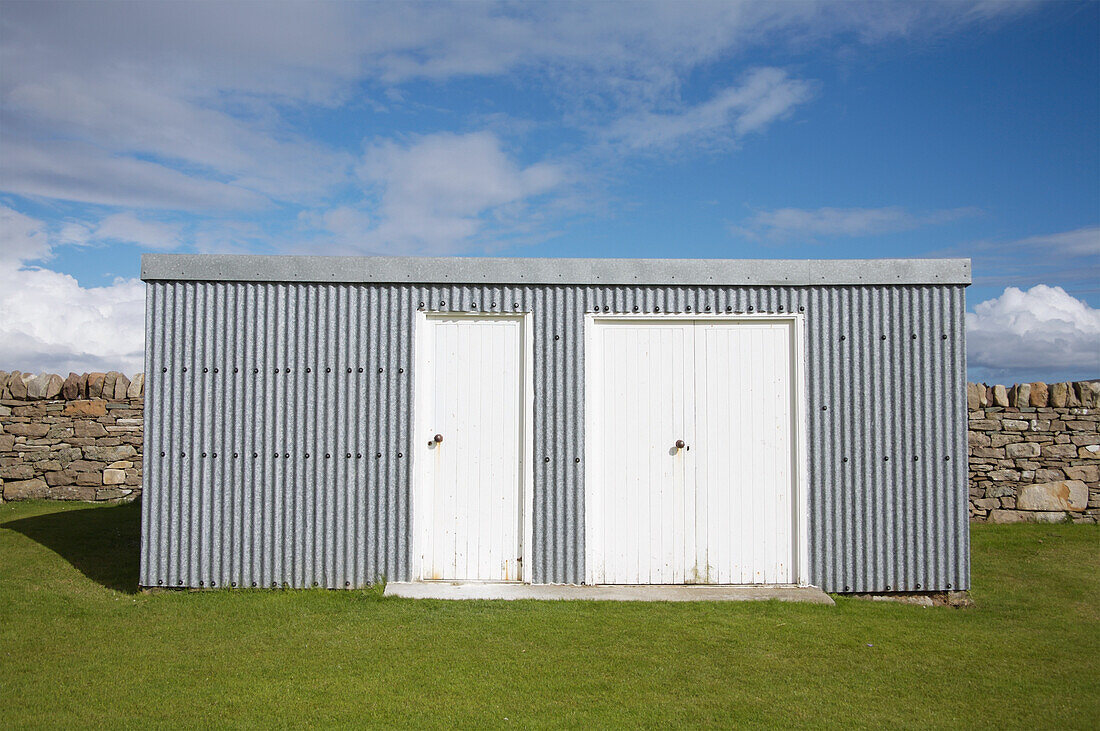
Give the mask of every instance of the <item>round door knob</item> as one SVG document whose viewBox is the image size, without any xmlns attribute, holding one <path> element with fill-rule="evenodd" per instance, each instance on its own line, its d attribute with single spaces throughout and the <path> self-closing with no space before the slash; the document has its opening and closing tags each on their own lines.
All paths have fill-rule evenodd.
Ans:
<svg viewBox="0 0 1100 731">
<path fill-rule="evenodd" d="M 433 440 L 437 444 L 442 442 L 443 441 L 443 437 L 441 434 L 438 434 L 434 435 Z"/>
<path fill-rule="evenodd" d="M 675 442 L 676 449 L 682 449 L 686 446 L 684 440 L 680 439 Z"/>
</svg>

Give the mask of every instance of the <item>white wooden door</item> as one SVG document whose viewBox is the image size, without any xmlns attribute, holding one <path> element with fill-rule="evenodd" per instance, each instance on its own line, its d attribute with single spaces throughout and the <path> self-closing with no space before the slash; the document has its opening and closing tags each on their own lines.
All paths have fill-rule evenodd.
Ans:
<svg viewBox="0 0 1100 731">
<path fill-rule="evenodd" d="M 596 488 L 588 517 L 597 529 L 589 533 L 596 544 L 589 547 L 589 558 L 595 558 L 596 583 L 647 584 L 685 583 L 689 554 L 694 552 L 687 529 L 696 519 L 688 450 L 675 447 L 678 440 L 690 444 L 694 437 L 693 327 L 689 321 L 662 323 L 645 322 L 601 326 L 596 341 L 597 380 L 591 398 L 601 427 L 597 435 Z"/>
<path fill-rule="evenodd" d="M 524 397 L 524 321 L 520 318 L 487 318 L 456 316 L 428 316 L 419 345 L 417 389 L 420 408 L 415 445 L 424 493 L 417 506 L 424 512 L 419 522 L 423 527 L 422 578 L 445 580 L 501 581 L 522 580 Z"/>
<path fill-rule="evenodd" d="M 625 319 L 596 320 L 593 325 L 589 403 L 592 477 L 586 481 L 588 516 L 587 579 L 594 583 L 651 584 L 709 583 L 714 584 L 794 583 L 795 532 L 792 325 L 789 321 L 641 320 Z"/>
</svg>

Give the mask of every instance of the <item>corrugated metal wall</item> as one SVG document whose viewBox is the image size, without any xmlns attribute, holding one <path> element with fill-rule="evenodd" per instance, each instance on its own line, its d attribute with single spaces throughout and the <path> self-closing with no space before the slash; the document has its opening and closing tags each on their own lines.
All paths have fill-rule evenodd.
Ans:
<svg viewBox="0 0 1100 731">
<path fill-rule="evenodd" d="M 178 282 L 150 282 L 147 305 L 147 371 L 141 584 L 149 586 L 359 586 L 379 579 L 406 580 L 410 577 L 409 445 L 412 410 L 412 345 L 415 310 L 533 312 L 535 399 L 534 427 L 535 479 L 533 581 L 573 584 L 584 579 L 583 325 L 585 312 L 802 312 L 806 315 L 810 489 L 810 580 L 829 591 L 912 591 L 968 588 L 969 582 L 965 425 L 964 294 L 963 286 L 763 287 L 415 286 Z"/>
</svg>

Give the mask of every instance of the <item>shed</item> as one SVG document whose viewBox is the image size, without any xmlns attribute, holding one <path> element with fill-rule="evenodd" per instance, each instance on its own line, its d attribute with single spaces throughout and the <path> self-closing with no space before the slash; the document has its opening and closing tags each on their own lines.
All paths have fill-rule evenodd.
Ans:
<svg viewBox="0 0 1100 731">
<path fill-rule="evenodd" d="M 141 277 L 147 282 L 145 444 L 140 583 L 149 587 L 358 587 L 381 580 L 566 584 L 808 585 L 832 592 L 919 592 L 969 589 L 964 303 L 970 260 L 712 260 L 311 257 L 145 255 Z"/>
</svg>

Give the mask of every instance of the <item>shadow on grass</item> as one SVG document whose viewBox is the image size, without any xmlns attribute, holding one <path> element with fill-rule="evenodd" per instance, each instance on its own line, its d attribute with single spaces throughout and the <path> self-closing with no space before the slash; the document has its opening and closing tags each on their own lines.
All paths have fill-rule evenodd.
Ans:
<svg viewBox="0 0 1100 731">
<path fill-rule="evenodd" d="M 0 526 L 18 532 L 55 552 L 92 580 L 110 589 L 132 594 L 138 591 L 140 540 L 140 503 L 136 502 L 100 507 L 65 510 L 3 522 Z"/>
</svg>

